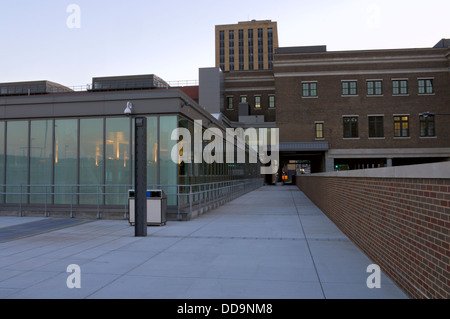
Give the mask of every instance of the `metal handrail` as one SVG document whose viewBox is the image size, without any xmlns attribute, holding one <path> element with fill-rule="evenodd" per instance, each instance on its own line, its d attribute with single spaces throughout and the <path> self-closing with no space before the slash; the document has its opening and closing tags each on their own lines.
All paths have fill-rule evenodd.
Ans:
<svg viewBox="0 0 450 319">
<path fill-rule="evenodd" d="M 5 203 L 8 205 L 19 205 L 19 215 L 22 216 L 23 205 L 44 205 L 44 213 L 47 218 L 49 205 L 70 205 L 70 216 L 73 217 L 73 210 L 74 206 L 79 207 L 97 205 L 97 218 L 101 218 L 101 206 L 123 206 L 126 219 L 128 214 L 128 199 L 127 194 L 128 190 L 133 188 L 133 185 L 127 184 L 0 184 L 0 203 Z M 168 198 L 176 198 L 176 204 L 171 206 L 176 206 L 178 211 L 178 217 L 181 216 L 180 209 L 188 207 L 190 216 L 192 216 L 194 205 L 197 205 L 198 209 L 202 213 L 213 207 L 231 200 L 249 191 L 260 187 L 263 183 L 263 179 L 246 179 L 242 180 L 222 181 L 208 183 L 194 184 L 151 184 L 147 185 L 147 189 L 164 189 Z M 96 203 L 81 203 L 80 196 L 96 196 Z M 113 196 L 124 202 L 117 204 L 108 204 L 105 196 Z M 70 202 L 62 203 L 55 203 L 56 196 L 65 196 L 70 197 Z M 7 196 L 19 196 L 19 202 L 7 202 Z M 33 197 L 42 196 L 42 201 L 32 202 Z M 96 192 L 86 192 L 83 188 L 96 188 Z M 19 188 L 19 191 L 6 191 L 9 189 Z M 36 190 L 43 187 L 44 191 L 38 191 Z M 69 192 L 63 190 L 69 188 Z M 113 191 L 113 189 L 119 189 L 119 191 Z"/>
</svg>

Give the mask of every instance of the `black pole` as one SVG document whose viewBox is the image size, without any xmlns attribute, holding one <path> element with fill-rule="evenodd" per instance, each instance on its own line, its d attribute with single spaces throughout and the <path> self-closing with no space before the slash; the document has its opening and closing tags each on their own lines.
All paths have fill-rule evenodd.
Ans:
<svg viewBox="0 0 450 319">
<path fill-rule="evenodd" d="M 146 139 L 147 131 L 147 119 L 144 117 L 136 117 L 135 120 L 135 236 L 143 237 L 147 236 L 147 201 L 146 196 L 147 180 L 147 143 Z"/>
</svg>

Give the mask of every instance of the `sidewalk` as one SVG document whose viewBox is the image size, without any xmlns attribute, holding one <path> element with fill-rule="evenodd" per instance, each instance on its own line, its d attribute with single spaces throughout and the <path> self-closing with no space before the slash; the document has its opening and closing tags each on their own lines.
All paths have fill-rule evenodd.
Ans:
<svg viewBox="0 0 450 319">
<path fill-rule="evenodd" d="M 249 299 L 408 298 L 386 275 L 381 274 L 381 288 L 368 289 L 366 282 L 369 275 L 365 270 L 372 262 L 295 186 L 265 186 L 188 222 L 168 222 L 166 226 L 148 228 L 148 237 L 134 237 L 134 228 L 126 221 L 98 220 L 15 240 L 0 243 L 0 298 L 95 298 L 222 299 Z M 81 288 L 68 289 L 66 282 L 70 274 L 66 271 L 67 265 L 78 264 L 81 270 Z M 0 229 L 17 224 L 36 221 L 41 218 L 0 217 Z"/>
</svg>

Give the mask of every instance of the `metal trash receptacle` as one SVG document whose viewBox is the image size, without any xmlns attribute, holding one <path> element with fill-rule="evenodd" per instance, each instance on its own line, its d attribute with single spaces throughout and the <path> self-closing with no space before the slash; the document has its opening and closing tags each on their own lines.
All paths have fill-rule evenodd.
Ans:
<svg viewBox="0 0 450 319">
<path fill-rule="evenodd" d="M 152 226 L 160 226 L 166 224 L 167 204 L 167 196 L 163 190 L 147 190 L 147 201 L 146 199 L 147 207 L 147 225 Z M 129 216 L 129 222 L 132 226 L 135 222 L 135 194 L 134 190 L 129 190 L 128 194 Z"/>
<path fill-rule="evenodd" d="M 167 200 L 167 196 L 163 190 L 147 190 L 147 225 L 165 225 L 166 223 Z"/>
</svg>

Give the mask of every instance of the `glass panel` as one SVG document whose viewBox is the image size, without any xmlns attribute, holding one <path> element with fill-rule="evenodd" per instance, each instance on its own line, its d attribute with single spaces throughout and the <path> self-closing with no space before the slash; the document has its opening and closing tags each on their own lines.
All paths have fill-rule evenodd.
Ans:
<svg viewBox="0 0 450 319">
<path fill-rule="evenodd" d="M 55 195 L 54 200 L 55 204 L 69 204 L 77 202 L 76 196 L 72 195 L 72 193 L 77 191 L 75 184 L 77 184 L 77 162 L 78 154 L 77 150 L 78 128 L 78 120 L 74 119 L 68 120 L 55 120 L 55 152 L 54 183 L 60 186 L 55 186 Z"/>
<path fill-rule="evenodd" d="M 105 203 L 111 205 L 123 205 L 127 204 L 127 192 L 131 182 L 130 177 L 131 160 L 130 151 L 130 119 L 126 118 L 108 118 L 106 121 L 106 129 L 105 172 L 105 183 L 112 186 L 106 186 L 106 191 Z"/>
<path fill-rule="evenodd" d="M 4 164 L 5 156 L 5 151 L 4 147 L 5 147 L 4 143 L 5 139 L 5 122 L 0 122 L 0 199 L 0 203 L 4 203 L 4 196 L 3 192 L 5 191 L 3 186 L 1 184 L 4 184 L 4 168 L 5 162 Z"/>
<path fill-rule="evenodd" d="M 177 144 L 177 140 L 171 140 L 171 135 L 173 130 L 177 128 L 178 122 L 176 116 L 161 116 L 160 119 L 160 185 L 177 185 L 177 165 L 179 164 L 173 162 L 171 158 L 171 152 L 173 147 Z M 167 205 L 177 205 L 177 200 L 176 195 L 177 191 L 176 187 L 161 186 L 166 193 L 167 197 Z"/>
<path fill-rule="evenodd" d="M 98 185 L 103 184 L 103 177 L 104 159 L 103 155 L 104 151 L 103 132 L 103 119 L 80 119 L 80 185 L 86 185 L 84 186 L 80 186 L 80 204 L 103 204 L 102 196 L 99 195 L 103 189 Z"/>
<path fill-rule="evenodd" d="M 30 203 L 51 203 L 51 187 L 47 185 L 52 184 L 52 170 L 53 148 L 53 121 L 49 120 L 41 120 L 37 121 L 31 121 L 30 160 L 30 185 L 40 185 L 38 186 L 30 186 Z"/>
<path fill-rule="evenodd" d="M 11 121 L 7 123 L 7 139 L 6 162 L 6 184 L 14 185 L 16 186 L 6 186 L 6 193 L 18 193 L 27 192 L 27 189 L 17 185 L 27 184 L 28 180 L 27 171 L 28 173 L 28 121 Z M 12 194 L 6 196 L 6 203 L 26 203 L 27 196 L 25 195 L 21 196 Z"/>
<path fill-rule="evenodd" d="M 158 125 L 157 127 L 158 117 L 147 117 L 147 183 L 149 186 L 158 184 Z"/>
</svg>

